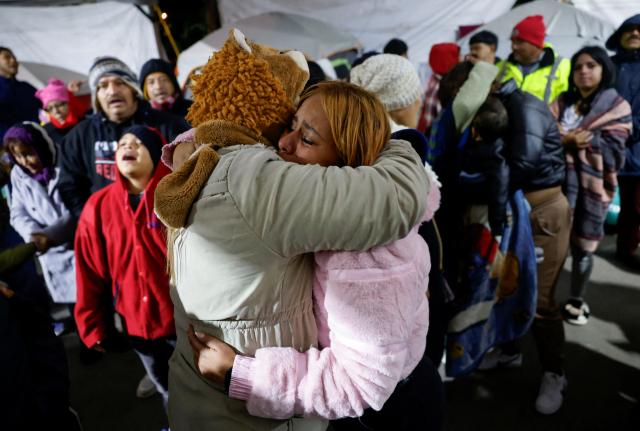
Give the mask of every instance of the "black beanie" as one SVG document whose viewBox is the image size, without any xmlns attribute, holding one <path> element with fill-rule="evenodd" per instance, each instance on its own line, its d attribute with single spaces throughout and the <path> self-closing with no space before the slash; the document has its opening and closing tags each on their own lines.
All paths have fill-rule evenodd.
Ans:
<svg viewBox="0 0 640 431">
<path fill-rule="evenodd" d="M 164 140 L 157 130 L 141 125 L 135 125 L 129 127 L 123 131 L 122 136 L 129 133 L 137 137 L 148 150 L 155 167 L 156 167 L 160 161 L 162 153 L 162 148 L 164 144 Z"/>
<path fill-rule="evenodd" d="M 489 45 L 495 45 L 497 50 L 498 44 L 498 37 L 494 33 L 484 30 L 477 33 L 470 38 L 469 43 L 471 45 L 477 43 L 483 43 Z"/>
<path fill-rule="evenodd" d="M 383 53 L 388 54 L 402 55 L 408 52 L 408 47 L 405 42 L 399 39 L 393 39 L 387 43 L 387 44 L 384 48 Z"/>
<path fill-rule="evenodd" d="M 139 83 L 140 89 L 144 92 L 146 98 L 145 86 L 145 82 L 148 75 L 158 72 L 165 74 L 171 81 L 174 87 L 174 92 L 178 92 L 182 97 L 182 91 L 179 85 L 176 77 L 174 73 L 174 70 L 170 63 L 161 59 L 151 59 L 144 64 L 139 75 Z"/>
</svg>

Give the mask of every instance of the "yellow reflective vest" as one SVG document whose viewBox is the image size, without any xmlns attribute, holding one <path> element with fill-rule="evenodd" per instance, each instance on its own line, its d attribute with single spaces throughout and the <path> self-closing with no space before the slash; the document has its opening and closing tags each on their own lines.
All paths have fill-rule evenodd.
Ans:
<svg viewBox="0 0 640 431">
<path fill-rule="evenodd" d="M 516 80 L 519 88 L 524 91 L 532 94 L 542 100 L 548 105 L 560 94 L 568 90 L 571 65 L 569 60 L 554 53 L 553 48 L 550 43 L 544 43 L 544 54 L 537 69 L 524 77 L 521 70 L 514 62 L 513 55 L 497 64 L 500 70 L 497 80 L 505 82 L 512 78 Z M 553 79 L 549 78 L 553 75 Z"/>
</svg>

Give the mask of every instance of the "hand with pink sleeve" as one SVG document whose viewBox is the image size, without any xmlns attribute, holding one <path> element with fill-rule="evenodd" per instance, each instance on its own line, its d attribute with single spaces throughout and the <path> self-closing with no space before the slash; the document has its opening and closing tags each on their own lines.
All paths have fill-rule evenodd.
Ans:
<svg viewBox="0 0 640 431">
<path fill-rule="evenodd" d="M 162 154 L 161 159 L 164 164 L 172 170 L 176 170 L 198 149 L 200 145 L 196 143 L 194 137 L 196 128 L 193 128 L 177 136 L 173 142 L 164 146 L 162 150 Z"/>
</svg>

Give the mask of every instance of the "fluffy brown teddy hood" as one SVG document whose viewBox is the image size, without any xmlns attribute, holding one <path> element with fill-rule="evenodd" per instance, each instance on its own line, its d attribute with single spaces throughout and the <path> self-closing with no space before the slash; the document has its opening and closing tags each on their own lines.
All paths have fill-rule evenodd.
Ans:
<svg viewBox="0 0 640 431">
<path fill-rule="evenodd" d="M 193 77 L 196 83 L 192 88 L 194 104 L 190 108 L 187 118 L 195 129 L 195 142 L 205 145 L 178 169 L 166 177 L 158 184 L 155 194 L 155 212 L 165 225 L 175 229 L 184 227 L 188 214 L 195 199 L 208 180 L 219 160 L 217 149 L 240 144 L 253 145 L 259 143 L 274 146 L 295 113 L 294 102 L 301 92 L 309 76 L 307 65 L 303 55 L 296 51 L 279 51 L 273 48 L 248 41 L 238 29 L 232 29 L 227 40 L 220 51 L 214 53 L 200 74 Z"/>
</svg>

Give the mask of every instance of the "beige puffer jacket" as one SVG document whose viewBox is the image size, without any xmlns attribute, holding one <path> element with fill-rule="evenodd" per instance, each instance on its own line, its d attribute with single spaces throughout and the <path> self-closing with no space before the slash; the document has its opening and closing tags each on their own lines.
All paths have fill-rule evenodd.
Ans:
<svg viewBox="0 0 640 431">
<path fill-rule="evenodd" d="M 293 347 L 301 351 L 317 346 L 317 333 L 312 304 L 312 289 L 314 262 L 312 252 L 323 250 L 365 250 L 390 243 L 407 235 L 425 213 L 430 186 L 428 177 L 417 154 L 406 141 L 390 140 L 373 167 L 345 168 L 302 165 L 285 162 L 272 150 L 255 146 L 234 146 L 217 150 L 221 159 L 191 209 L 185 228 L 181 229 L 174 248 L 175 258 L 176 286 L 172 288 L 178 342 L 170 366 L 168 411 L 172 431 L 225 430 L 325 430 L 328 424 L 325 420 L 293 418 L 285 422 L 249 416 L 244 402 L 229 397 L 223 393 L 223 388 L 207 381 L 196 372 L 193 362 L 193 353 L 187 339 L 187 326 L 192 323 L 195 330 L 211 334 L 232 346 L 239 354 L 252 357 L 257 349 L 264 347 Z"/>
</svg>

